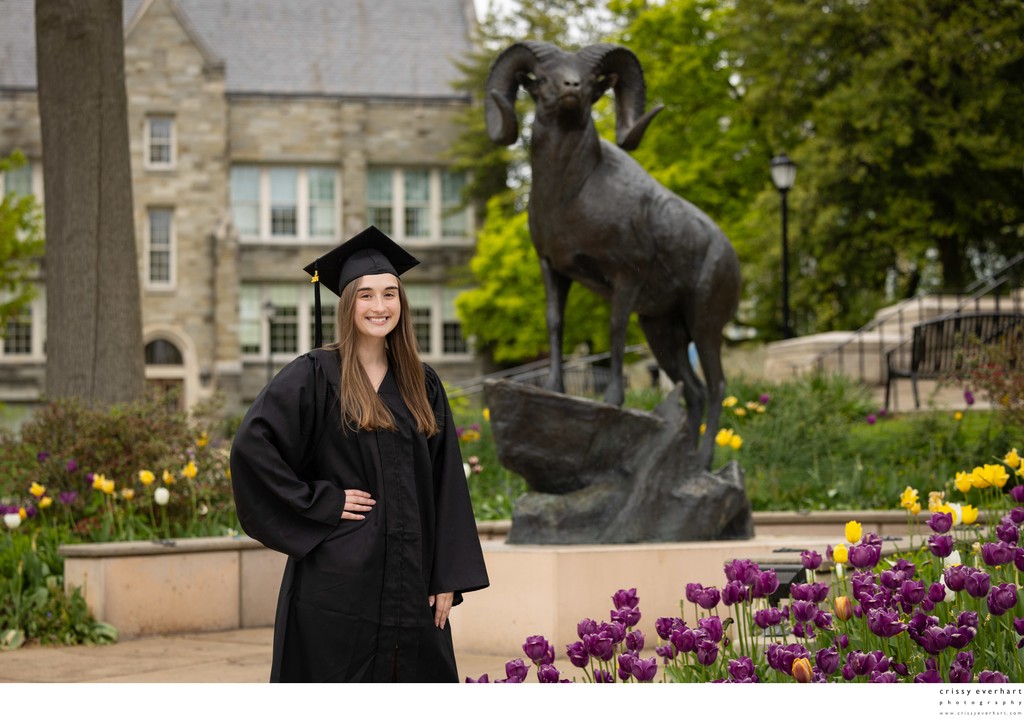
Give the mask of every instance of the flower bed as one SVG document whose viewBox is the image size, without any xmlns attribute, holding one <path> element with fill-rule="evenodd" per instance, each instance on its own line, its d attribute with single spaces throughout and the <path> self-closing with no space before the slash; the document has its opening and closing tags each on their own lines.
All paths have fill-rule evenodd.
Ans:
<svg viewBox="0 0 1024 719">
<path fill-rule="evenodd" d="M 748 560 L 734 560 L 724 567 L 726 583 L 721 589 L 690 582 L 680 616 L 656 619 L 657 642 L 650 642 L 637 627 L 641 617 L 637 590 L 620 590 L 613 595 L 609 622 L 584 618 L 577 626 L 578 641 L 565 645 L 565 657 L 591 682 L 873 682 L 1019 682 L 1024 680 L 1020 651 L 1024 643 L 1024 614 L 1019 600 L 1019 573 L 1024 570 L 1024 547 L 1020 546 L 1020 526 L 1024 519 L 1024 465 L 1015 449 L 998 462 L 957 474 L 955 488 L 976 505 L 989 507 L 997 519 L 986 525 L 977 525 L 978 511 L 970 504 L 950 503 L 942 493 L 931 493 L 927 526 L 932 532 L 902 553 L 883 559 L 882 540 L 856 522 L 847 523 L 844 542 L 827 548 L 824 556 L 809 550 L 800 554 L 806 576 L 790 585 L 787 597 L 781 597 L 778 573 Z M 502 682 L 524 682 L 533 664 L 538 682 L 567 681 L 555 664 L 555 648 L 541 635 L 532 635 L 522 644 L 526 658 L 508 661 Z M 922 511 L 916 491 L 909 486 L 900 498 L 910 517 Z M 489 681 L 486 674 L 468 682 Z"/>
</svg>

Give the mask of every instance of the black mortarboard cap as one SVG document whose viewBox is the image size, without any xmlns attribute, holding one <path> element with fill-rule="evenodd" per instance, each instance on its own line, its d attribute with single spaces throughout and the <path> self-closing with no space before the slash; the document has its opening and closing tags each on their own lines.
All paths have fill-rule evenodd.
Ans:
<svg viewBox="0 0 1024 719">
<path fill-rule="evenodd" d="M 322 346 L 322 331 L 320 315 L 320 285 L 325 284 L 327 288 L 339 296 L 346 285 L 361 276 L 375 274 L 392 274 L 398 276 L 419 264 L 418 260 L 403 249 L 375 226 L 371 226 L 303 268 L 310 275 L 315 286 L 316 347 Z"/>
</svg>

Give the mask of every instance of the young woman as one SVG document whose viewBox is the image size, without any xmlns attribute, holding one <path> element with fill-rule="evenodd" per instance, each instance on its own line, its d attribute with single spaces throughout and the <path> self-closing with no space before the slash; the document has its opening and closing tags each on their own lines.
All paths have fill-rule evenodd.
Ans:
<svg viewBox="0 0 1024 719">
<path fill-rule="evenodd" d="M 337 311 L 337 343 L 305 354 L 287 365 L 257 397 L 238 430 L 231 452 L 232 481 L 239 520 L 247 533 L 265 545 L 288 555 L 276 616 L 271 681 L 458 681 L 448 613 L 465 593 L 489 585 L 451 413 L 443 387 L 434 370 L 419 361 L 408 304 L 399 276 L 419 262 L 373 226 L 308 266 L 305 270 L 340 296 Z"/>
</svg>

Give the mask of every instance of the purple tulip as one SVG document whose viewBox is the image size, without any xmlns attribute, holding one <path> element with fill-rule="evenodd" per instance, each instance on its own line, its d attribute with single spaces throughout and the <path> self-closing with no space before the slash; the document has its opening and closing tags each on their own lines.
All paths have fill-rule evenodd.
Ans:
<svg viewBox="0 0 1024 719">
<path fill-rule="evenodd" d="M 940 582 L 933 582 L 928 589 L 928 598 L 935 604 L 945 601 L 946 589 L 944 585 Z"/>
<path fill-rule="evenodd" d="M 913 683 L 942 683 L 942 678 L 937 668 L 937 660 L 934 658 L 926 658 L 925 663 L 926 671 L 922 672 L 915 676 Z"/>
<path fill-rule="evenodd" d="M 949 646 L 958 650 L 963 649 L 971 642 L 976 635 L 976 629 L 970 626 L 963 625 L 954 627 L 952 625 L 948 627 L 949 631 Z"/>
<path fill-rule="evenodd" d="M 825 675 L 832 675 L 838 670 L 840 662 L 840 656 L 838 651 L 833 648 L 823 648 L 818 651 L 815 656 L 815 663 L 817 668 Z"/>
<path fill-rule="evenodd" d="M 832 630 L 833 626 L 832 615 L 826 611 L 819 611 L 814 620 L 814 624 L 820 629 L 825 630 Z"/>
<path fill-rule="evenodd" d="M 960 652 L 950 666 L 949 673 L 949 681 L 952 683 L 971 683 L 973 678 L 972 671 L 974 663 L 974 658 L 972 652 Z"/>
<path fill-rule="evenodd" d="M 632 588 L 628 590 L 621 589 L 616 592 L 612 597 L 613 604 L 616 609 L 628 608 L 632 609 L 637 607 L 639 602 L 636 588 Z"/>
<path fill-rule="evenodd" d="M 1024 485 L 1015 485 L 1009 492 L 1011 499 L 1016 502 L 1024 502 Z"/>
<path fill-rule="evenodd" d="M 606 661 L 610 660 L 614 653 L 614 644 L 610 636 L 603 632 L 587 635 L 583 640 L 583 645 L 590 656 L 596 658 Z"/>
<path fill-rule="evenodd" d="M 590 662 L 590 656 L 582 642 L 580 641 L 566 646 L 566 653 L 571 663 L 578 668 L 585 668 Z"/>
<path fill-rule="evenodd" d="M 716 661 L 718 654 L 719 648 L 718 644 L 708 639 L 700 641 L 696 648 L 696 655 L 699 663 L 704 666 L 710 666 Z"/>
<path fill-rule="evenodd" d="M 997 616 L 1004 614 L 1015 606 L 1018 600 L 1016 584 L 1002 583 L 993 587 L 987 597 L 987 602 L 990 613 Z"/>
<path fill-rule="evenodd" d="M 946 569 L 943 576 L 947 587 L 954 592 L 958 592 L 964 590 L 966 586 L 966 582 L 969 570 L 965 565 L 955 565 Z"/>
<path fill-rule="evenodd" d="M 873 414 L 868 414 L 866 417 L 866 421 L 869 425 L 873 425 L 876 423 L 877 419 L 876 415 L 872 413 Z"/>
<path fill-rule="evenodd" d="M 898 675 L 892 671 L 880 672 L 876 670 L 871 675 L 868 681 L 870 683 L 898 683 L 899 679 Z"/>
<path fill-rule="evenodd" d="M 1015 550 L 1014 561 L 1014 566 L 1020 571 L 1024 571 L 1024 548 L 1019 547 Z"/>
<path fill-rule="evenodd" d="M 747 598 L 747 587 L 738 580 L 731 580 L 723 588 L 721 594 L 722 601 L 725 606 L 730 606 L 744 602 Z"/>
<path fill-rule="evenodd" d="M 1019 525 L 1024 523 L 1024 507 L 1020 506 L 1012 508 L 1008 516 L 1011 521 Z M 1022 487 L 1016 487 L 1013 489 L 1019 489 Z"/>
<path fill-rule="evenodd" d="M 886 638 L 892 637 L 897 635 L 907 628 L 907 624 L 900 621 L 900 617 L 899 612 L 882 609 L 873 609 L 868 611 L 867 616 L 867 624 L 869 629 L 878 636 Z"/>
<path fill-rule="evenodd" d="M 797 600 L 792 603 L 791 610 L 796 621 L 804 623 L 813 621 L 818 612 L 818 608 L 813 602 Z"/>
<path fill-rule="evenodd" d="M 979 617 L 977 611 L 962 611 L 957 617 L 957 626 L 968 626 L 977 629 L 979 626 Z"/>
<path fill-rule="evenodd" d="M 779 581 L 774 568 L 758 573 L 752 586 L 752 596 L 755 598 L 762 598 L 771 596 L 779 587 Z"/>
<path fill-rule="evenodd" d="M 695 603 L 705 610 L 710 610 L 717 606 L 720 600 L 720 593 L 718 589 L 714 587 L 702 587 L 696 594 Z"/>
<path fill-rule="evenodd" d="M 953 517 L 951 513 L 941 512 L 933 512 L 926 523 L 936 534 L 943 534 L 949 531 L 952 526 L 953 521 Z"/>
<path fill-rule="evenodd" d="M 559 683 L 560 679 L 560 673 L 553 663 L 540 664 L 537 669 L 538 683 Z"/>
<path fill-rule="evenodd" d="M 1016 617 L 1012 621 L 1014 631 L 1020 636 L 1024 636 L 1024 618 Z"/>
<path fill-rule="evenodd" d="M 803 645 L 797 644 L 791 644 L 787 646 L 775 643 L 768 646 L 766 653 L 767 660 L 770 667 L 786 674 L 791 674 L 792 665 L 794 660 L 801 657 L 809 658 L 809 652 Z"/>
<path fill-rule="evenodd" d="M 847 655 L 846 665 L 850 668 L 855 676 L 863 676 L 868 675 L 878 666 L 878 657 L 873 653 L 865 653 L 855 650 Z"/>
<path fill-rule="evenodd" d="M 806 550 L 801 553 L 801 562 L 804 568 L 808 570 L 817 570 L 821 565 L 823 560 L 821 555 L 817 552 L 812 550 Z"/>
<path fill-rule="evenodd" d="M 982 670 L 978 676 L 979 683 L 1009 683 L 1009 680 L 1007 676 L 1001 672 L 989 670 Z"/>
<path fill-rule="evenodd" d="M 685 589 L 685 597 L 687 601 L 696 605 L 698 596 L 704 589 L 703 585 L 699 583 L 687 583 Z"/>
<path fill-rule="evenodd" d="M 996 532 L 997 536 L 1001 541 L 1011 545 L 1016 545 L 1020 537 L 1018 526 L 1009 517 L 1005 517 L 996 528 Z"/>
<path fill-rule="evenodd" d="M 627 653 L 620 654 L 617 659 L 618 667 L 618 676 L 621 680 L 626 681 L 632 677 L 632 669 L 635 662 L 638 658 L 638 656 L 630 652 L 625 652 Z"/>
<path fill-rule="evenodd" d="M 685 628 L 685 623 L 682 619 L 674 617 L 661 617 L 655 620 L 655 627 L 657 635 L 663 640 L 668 640 L 674 630 Z"/>
<path fill-rule="evenodd" d="M 577 630 L 578 637 L 582 640 L 586 635 L 596 633 L 597 631 L 597 622 L 594 620 L 589 618 L 585 618 L 578 623 Z"/>
<path fill-rule="evenodd" d="M 919 603 L 925 598 L 926 592 L 923 581 L 906 580 L 900 585 L 899 594 L 905 604 L 911 607 Z M 904 610 L 909 613 L 910 609 L 908 608 Z"/>
<path fill-rule="evenodd" d="M 614 680 L 610 672 L 600 669 L 594 669 L 594 683 L 614 683 Z"/>
<path fill-rule="evenodd" d="M 627 627 L 619 622 L 613 621 L 610 623 L 602 622 L 598 627 L 598 633 L 603 633 L 608 635 L 614 644 L 621 643 L 625 638 Z"/>
<path fill-rule="evenodd" d="M 881 556 L 881 550 L 879 546 L 872 544 L 866 544 L 863 543 L 852 546 L 848 551 L 848 560 L 850 565 L 859 569 L 866 569 L 876 566 Z"/>
<path fill-rule="evenodd" d="M 724 572 L 728 580 L 733 581 L 733 580 L 742 582 L 745 586 L 751 586 L 760 572 L 758 565 L 750 560 L 744 559 L 734 560 L 724 566 Z"/>
<path fill-rule="evenodd" d="M 951 627 L 928 626 L 916 636 L 913 636 L 914 640 L 926 651 L 931 654 L 937 655 L 949 645 L 950 641 Z"/>
<path fill-rule="evenodd" d="M 74 491 L 61 491 L 58 496 L 59 501 L 64 505 L 70 505 L 76 500 L 78 496 L 78 492 Z"/>
<path fill-rule="evenodd" d="M 762 393 L 759 397 L 759 403 L 763 405 L 768 405 L 771 401 L 771 395 L 767 393 Z"/>
<path fill-rule="evenodd" d="M 928 549 L 935 557 L 943 558 L 948 557 L 952 552 L 954 545 L 954 540 L 952 536 L 947 534 L 940 534 L 936 535 L 931 535 L 927 540 Z"/>
<path fill-rule="evenodd" d="M 639 623 L 642 614 L 638 608 L 634 608 L 624 607 L 625 608 L 611 610 L 610 615 L 611 620 L 628 628 L 632 627 Z"/>
<path fill-rule="evenodd" d="M 643 649 L 645 642 L 645 637 L 642 631 L 638 629 L 626 634 L 625 641 L 626 646 L 629 651 L 639 652 Z"/>
<path fill-rule="evenodd" d="M 1003 540 L 995 543 L 985 543 L 981 548 L 981 555 L 984 562 L 990 566 L 997 566 L 1012 563 L 1014 559 L 1015 548 Z"/>
<path fill-rule="evenodd" d="M 763 629 L 780 624 L 783 620 L 783 616 L 781 612 L 778 608 L 772 607 L 767 609 L 757 610 L 754 615 L 754 620 L 758 627 Z"/>
<path fill-rule="evenodd" d="M 632 672 L 632 676 L 640 682 L 652 682 L 657 673 L 657 661 L 654 657 L 647 659 L 638 659 L 633 663 Z"/>
<path fill-rule="evenodd" d="M 752 660 L 748 656 L 743 656 L 738 659 L 728 660 L 728 673 L 734 680 L 740 682 L 752 679 L 757 682 L 757 674 Z"/>
<path fill-rule="evenodd" d="M 965 402 L 968 406 L 972 406 L 975 402 L 975 398 L 971 390 L 964 390 L 964 398 Z"/>
<path fill-rule="evenodd" d="M 69 459 L 66 464 L 66 472 L 71 473 L 77 471 L 78 467 L 78 463 L 73 459 Z"/>
<path fill-rule="evenodd" d="M 675 648 L 682 653 L 693 651 L 698 639 L 693 630 L 686 628 L 674 631 L 670 638 L 670 640 Z"/>
<path fill-rule="evenodd" d="M 37 460 L 40 464 L 46 462 L 50 455 L 49 452 L 43 451 L 37 453 Z"/>
<path fill-rule="evenodd" d="M 813 623 L 809 623 L 795 622 L 791 630 L 794 636 L 801 639 L 813 639 L 815 635 Z"/>
<path fill-rule="evenodd" d="M 507 683 L 519 683 L 524 682 L 529 670 L 529 666 L 522 659 L 516 658 L 506 663 L 505 667 L 506 671 L 506 679 Z"/>
<path fill-rule="evenodd" d="M 473 679 L 469 677 L 466 678 L 465 683 L 489 683 L 489 678 L 487 673 L 483 673 L 478 679 Z"/>
<path fill-rule="evenodd" d="M 721 619 L 716 616 L 699 619 L 698 625 L 706 634 L 710 640 L 717 643 L 721 641 L 724 634 L 724 628 Z"/>
<path fill-rule="evenodd" d="M 535 664 L 544 663 L 551 663 L 542 661 L 549 655 L 551 647 L 550 643 L 542 636 L 538 635 L 528 636 L 522 647 L 525 655 Z"/>
<path fill-rule="evenodd" d="M 977 598 L 982 598 L 986 596 L 989 590 L 991 583 L 991 579 L 989 575 L 982 570 L 969 569 L 965 583 L 965 589 L 970 596 Z"/>
<path fill-rule="evenodd" d="M 657 656 L 661 657 L 666 664 L 673 660 L 678 655 L 678 651 L 673 644 L 669 643 L 669 644 L 656 647 L 655 651 Z"/>
</svg>

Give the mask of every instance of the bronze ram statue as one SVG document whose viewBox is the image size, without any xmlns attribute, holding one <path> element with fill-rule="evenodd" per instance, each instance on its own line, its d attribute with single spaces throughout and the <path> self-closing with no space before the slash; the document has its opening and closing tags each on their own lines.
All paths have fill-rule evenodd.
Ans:
<svg viewBox="0 0 1024 719">
<path fill-rule="evenodd" d="M 514 102 L 520 85 L 534 98 L 535 112 L 529 146 L 533 181 L 529 202 L 529 229 L 542 267 L 551 358 L 550 390 L 563 392 L 562 361 L 563 315 L 570 283 L 574 280 L 611 301 L 612 379 L 604 399 L 619 406 L 624 400 L 623 358 L 628 318 L 635 310 L 655 358 L 674 383 L 682 382 L 690 436 L 696 444 L 706 407 L 707 438 L 699 447 L 698 462 L 710 468 L 726 384 L 721 362 L 722 330 L 738 308 L 741 280 L 737 255 L 725 235 L 704 212 L 659 184 L 625 151 L 635 149 L 660 106 L 644 114 L 646 90 L 640 63 L 628 48 L 607 44 L 591 45 L 573 55 L 545 42 L 519 42 L 504 50 L 493 63 L 487 84 L 486 123 L 491 140 L 502 145 L 514 144 L 519 134 Z M 610 88 L 614 89 L 617 147 L 599 137 L 590 112 L 593 104 Z M 695 345 L 706 384 L 699 378 L 687 355 L 691 340 Z"/>
</svg>

